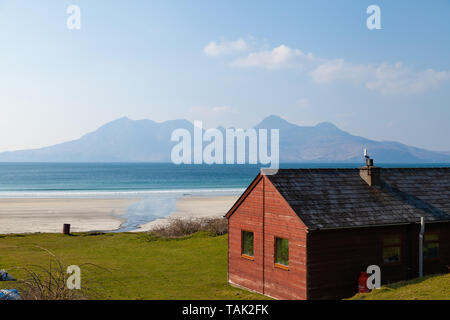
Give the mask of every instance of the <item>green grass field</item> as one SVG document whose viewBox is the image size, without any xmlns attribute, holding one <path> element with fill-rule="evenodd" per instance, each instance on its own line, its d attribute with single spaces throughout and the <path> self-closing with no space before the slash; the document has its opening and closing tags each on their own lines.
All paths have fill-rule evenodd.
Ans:
<svg viewBox="0 0 450 320">
<path fill-rule="evenodd" d="M 438 275 L 425 277 L 421 279 L 418 278 L 410 281 L 404 281 L 385 286 L 368 294 L 359 294 L 350 299 L 355 300 L 450 300 L 450 274 Z"/>
<path fill-rule="evenodd" d="M 18 279 L 26 278 L 25 271 L 17 268 L 30 266 L 35 269 L 41 267 L 47 268 L 52 260 L 50 255 L 39 247 L 51 250 L 66 266 L 90 263 L 97 265 L 82 267 L 82 283 L 99 292 L 102 299 L 219 299 L 227 300 L 254 299 L 268 299 L 263 296 L 235 288 L 227 284 L 227 236 L 211 236 L 205 233 L 199 233 L 180 239 L 166 239 L 151 237 L 145 234 L 126 233 L 86 234 L 67 236 L 55 234 L 16 235 L 0 236 L 0 269 L 5 269 Z M 351 299 L 381 300 L 450 299 L 450 274 L 428 277 L 407 282 L 401 282 L 384 287 L 369 294 L 357 295 Z M 0 288 L 15 288 L 15 282 L 0 282 Z"/>
<path fill-rule="evenodd" d="M 97 235 L 79 234 L 71 236 L 52 234 L 20 235 L 0 236 L 0 269 L 6 269 L 19 280 L 27 275 L 24 271 L 16 268 L 32 265 L 49 266 L 50 256 L 38 246 L 48 249 L 61 259 L 65 266 L 92 263 L 110 271 L 91 266 L 82 267 L 82 285 L 88 280 L 88 286 L 101 292 L 103 299 L 233 299 L 266 299 L 264 296 L 238 289 L 227 284 L 227 236 L 210 236 L 204 233 L 200 233 L 181 239 L 163 239 L 151 238 L 144 234 L 118 233 Z M 3 288 L 14 288 L 14 282 L 0 283 Z"/>
</svg>

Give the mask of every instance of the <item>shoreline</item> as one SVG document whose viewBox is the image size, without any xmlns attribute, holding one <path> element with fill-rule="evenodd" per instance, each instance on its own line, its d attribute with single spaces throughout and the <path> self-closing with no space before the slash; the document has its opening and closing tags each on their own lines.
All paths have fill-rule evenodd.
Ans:
<svg viewBox="0 0 450 320">
<path fill-rule="evenodd" d="M 74 199 L 78 200 L 83 199 L 136 199 L 141 200 L 149 197 L 163 195 L 179 195 L 188 196 L 211 197 L 225 195 L 229 195 L 242 194 L 247 188 L 189 188 L 187 189 L 166 189 L 144 190 L 116 190 L 112 191 L 98 190 L 94 190 L 84 191 L 86 190 L 75 191 L 0 191 L 0 200 L 25 200 L 66 199 Z"/>
<path fill-rule="evenodd" d="M 212 218 L 223 217 L 239 197 L 238 195 L 190 195 L 171 199 L 174 203 L 168 215 L 152 217 L 152 209 L 144 206 L 146 215 L 152 221 L 138 224 L 133 228 L 128 229 L 123 227 L 133 218 L 133 208 L 141 206 L 147 202 L 149 202 L 158 207 L 169 199 L 146 199 L 138 198 L 134 199 L 122 198 L 37 198 L 21 198 L 0 199 L 0 234 L 61 233 L 64 223 L 71 224 L 71 232 L 146 232 L 158 227 L 165 226 L 174 218 Z"/>
</svg>

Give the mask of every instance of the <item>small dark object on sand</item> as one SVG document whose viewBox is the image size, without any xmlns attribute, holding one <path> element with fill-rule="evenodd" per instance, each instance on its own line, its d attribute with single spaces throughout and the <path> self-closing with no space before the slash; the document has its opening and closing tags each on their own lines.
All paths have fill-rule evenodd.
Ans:
<svg viewBox="0 0 450 320">
<path fill-rule="evenodd" d="M 63 227 L 63 234 L 68 235 L 70 235 L 70 229 L 71 225 L 69 224 L 64 224 Z"/>
</svg>

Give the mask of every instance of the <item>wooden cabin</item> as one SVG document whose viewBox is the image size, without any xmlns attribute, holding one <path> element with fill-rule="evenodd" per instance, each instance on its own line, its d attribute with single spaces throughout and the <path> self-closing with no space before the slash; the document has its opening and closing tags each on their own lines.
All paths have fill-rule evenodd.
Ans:
<svg viewBox="0 0 450 320">
<path fill-rule="evenodd" d="M 425 274 L 448 272 L 450 267 L 450 168 L 374 168 L 373 163 L 358 169 L 283 169 L 274 174 L 262 170 L 226 215 L 229 230 L 228 251 L 228 280 L 230 284 L 279 299 L 338 299 L 352 296 L 358 291 L 358 276 L 370 265 L 378 265 L 381 269 L 381 280 L 383 284 L 419 277 L 419 245 L 420 219 L 424 216 L 425 226 L 423 249 L 423 266 Z"/>
</svg>

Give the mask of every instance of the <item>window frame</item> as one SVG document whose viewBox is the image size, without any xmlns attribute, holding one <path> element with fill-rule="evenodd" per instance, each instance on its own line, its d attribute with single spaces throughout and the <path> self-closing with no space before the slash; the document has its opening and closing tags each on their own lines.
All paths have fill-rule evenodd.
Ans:
<svg viewBox="0 0 450 320">
<path fill-rule="evenodd" d="M 423 241 L 423 252 L 424 254 L 425 246 L 426 244 L 431 243 L 437 243 L 438 247 L 438 253 L 437 257 L 429 258 L 425 258 L 425 256 L 423 256 L 423 260 L 426 262 L 431 261 L 435 261 L 440 260 L 440 249 L 439 251 L 440 243 L 440 236 L 439 232 L 435 231 L 436 232 L 431 232 L 427 233 L 425 230 Z M 437 235 L 438 240 L 426 240 L 426 236 L 429 235 Z"/>
<path fill-rule="evenodd" d="M 383 265 L 388 266 L 394 266 L 401 265 L 403 262 L 403 234 L 399 233 L 388 233 L 382 235 L 382 255 Z M 384 256 L 384 252 L 385 248 L 395 248 L 398 247 L 399 249 L 399 259 L 398 261 L 390 262 L 386 262 Z M 393 244 L 385 245 L 384 241 L 386 237 L 393 237 L 395 236 L 399 238 L 399 240 L 398 244 Z"/>
<path fill-rule="evenodd" d="M 246 230 L 242 229 L 241 232 L 241 257 L 248 260 L 254 260 L 254 246 L 255 240 L 254 235 L 255 235 L 253 231 Z M 251 233 L 252 235 L 252 247 L 253 255 L 251 256 L 245 253 L 244 252 L 244 233 Z"/>
<path fill-rule="evenodd" d="M 290 243 L 289 239 L 283 237 L 275 236 L 274 237 L 274 267 L 284 270 L 289 271 L 290 255 Z M 288 265 L 285 265 L 277 262 L 277 239 L 285 240 L 288 241 Z"/>
</svg>

